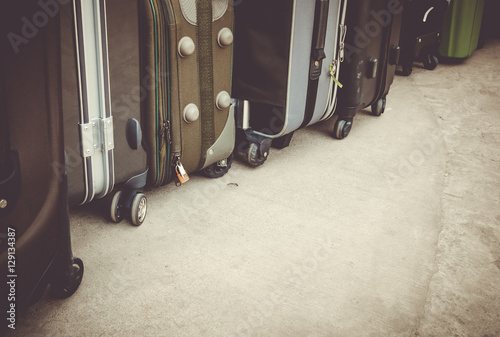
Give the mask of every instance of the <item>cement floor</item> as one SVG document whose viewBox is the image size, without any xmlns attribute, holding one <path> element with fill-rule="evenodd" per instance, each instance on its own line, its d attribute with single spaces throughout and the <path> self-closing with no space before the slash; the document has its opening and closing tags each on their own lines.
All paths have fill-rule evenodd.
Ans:
<svg viewBox="0 0 500 337">
<path fill-rule="evenodd" d="M 85 275 L 81 287 L 73 297 L 60 301 L 45 297 L 18 321 L 16 335 L 23 336 L 368 336 L 500 336 L 500 74 L 499 70 L 500 43 L 493 40 L 462 64 L 441 65 L 434 71 L 427 71 L 417 67 L 409 78 L 397 77 L 389 95 L 387 112 L 379 118 L 362 113 L 357 116 L 351 135 L 343 141 L 332 140 L 329 132 L 333 125 L 331 121 L 297 132 L 289 149 L 273 150 L 265 166 L 254 169 L 237 162 L 228 175 L 217 181 L 197 176 L 180 189 L 172 185 L 148 193 L 149 209 L 145 224 L 137 229 L 126 223 L 110 224 L 99 213 L 81 209 L 72 211 L 71 221 L 74 253 L 85 261 Z"/>
</svg>

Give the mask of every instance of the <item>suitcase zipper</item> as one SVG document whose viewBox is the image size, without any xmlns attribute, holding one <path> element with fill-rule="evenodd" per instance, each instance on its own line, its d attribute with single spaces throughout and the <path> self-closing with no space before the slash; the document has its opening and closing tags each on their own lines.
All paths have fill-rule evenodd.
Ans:
<svg viewBox="0 0 500 337">
<path fill-rule="evenodd" d="M 345 53 L 345 40 L 347 32 L 347 26 L 345 25 L 340 25 L 340 33 L 339 52 L 339 62 L 343 63 L 342 62 L 344 61 Z"/>
<path fill-rule="evenodd" d="M 172 138 L 171 136 L 170 121 L 168 120 L 163 123 L 163 133 L 164 139 L 165 139 L 168 146 L 172 144 Z"/>
<path fill-rule="evenodd" d="M 159 184 L 164 184 L 168 182 L 170 178 L 170 146 L 172 142 L 170 123 L 171 122 L 165 119 L 160 130 L 160 142 L 159 147 L 160 151 L 158 155 L 160 160 L 159 161 L 158 173 L 159 175 Z M 164 151 L 161 149 L 165 149 Z"/>
</svg>

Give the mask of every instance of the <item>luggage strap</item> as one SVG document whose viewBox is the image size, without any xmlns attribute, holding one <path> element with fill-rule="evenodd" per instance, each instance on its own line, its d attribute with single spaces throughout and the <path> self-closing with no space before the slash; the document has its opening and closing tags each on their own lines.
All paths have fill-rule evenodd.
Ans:
<svg viewBox="0 0 500 337">
<path fill-rule="evenodd" d="M 199 47 L 198 56 L 198 73 L 200 92 L 201 116 L 200 120 L 201 124 L 201 152 L 199 168 L 204 166 L 207 152 L 215 141 L 215 126 L 214 119 L 215 117 L 214 104 L 213 63 L 212 36 L 212 0 L 196 0 L 197 18 L 197 39 Z"/>
<path fill-rule="evenodd" d="M 301 128 L 307 126 L 313 118 L 314 112 L 316 105 L 317 93 L 319 84 L 319 80 L 322 70 L 323 61 L 326 57 L 324 50 L 326 38 L 330 0 L 316 0 L 315 18 L 314 21 L 313 38 L 311 55 L 309 79 L 307 94 L 306 106 L 304 119 Z"/>
</svg>

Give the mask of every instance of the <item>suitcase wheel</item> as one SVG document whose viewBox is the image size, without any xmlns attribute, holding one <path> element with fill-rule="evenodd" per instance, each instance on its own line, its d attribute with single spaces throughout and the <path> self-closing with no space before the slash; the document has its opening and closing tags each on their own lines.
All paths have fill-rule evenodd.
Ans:
<svg viewBox="0 0 500 337">
<path fill-rule="evenodd" d="M 265 146 L 267 150 L 262 149 L 258 144 L 254 143 L 250 143 L 249 146 L 246 159 L 248 163 L 252 166 L 259 166 L 263 164 L 267 160 L 269 153 L 270 144 Z"/>
<path fill-rule="evenodd" d="M 333 133 L 335 138 L 340 140 L 346 138 L 349 134 L 351 130 L 352 126 L 352 121 L 342 120 L 344 119 L 338 119 L 335 124 Z"/>
<path fill-rule="evenodd" d="M 78 258 L 73 258 L 71 267 L 70 271 L 64 274 L 64 279 L 60 280 L 51 284 L 50 292 L 52 296 L 58 298 L 62 299 L 67 298 L 74 294 L 80 285 L 81 284 L 84 272 L 84 266 L 82 260 Z"/>
<path fill-rule="evenodd" d="M 124 212 L 123 197 L 123 192 L 121 191 L 116 191 L 111 200 L 109 212 L 110 220 L 116 223 L 120 223 L 123 220 L 125 216 Z"/>
<path fill-rule="evenodd" d="M 372 104 L 371 108 L 372 114 L 376 116 L 380 116 L 384 113 L 386 106 L 386 99 L 387 98 L 383 97 L 373 104 Z"/>
<path fill-rule="evenodd" d="M 146 217 L 147 209 L 147 200 L 146 196 L 142 193 L 137 193 L 134 197 L 132 203 L 132 205 L 130 209 L 131 215 L 131 221 L 134 226 L 141 226 L 144 221 Z"/>
<path fill-rule="evenodd" d="M 403 76 L 410 76 L 413 70 L 413 65 L 411 64 L 407 64 L 409 65 L 402 65 L 400 70 L 397 71 L 397 74 Z"/>
<path fill-rule="evenodd" d="M 430 70 L 434 70 L 437 66 L 439 62 L 437 56 L 428 54 L 430 55 L 425 56 L 423 60 L 423 65 L 425 69 Z"/>
<path fill-rule="evenodd" d="M 232 154 L 226 159 L 222 160 L 207 167 L 203 170 L 203 172 L 206 177 L 214 179 L 215 178 L 219 178 L 225 175 L 229 170 L 231 168 L 234 156 Z"/>
</svg>

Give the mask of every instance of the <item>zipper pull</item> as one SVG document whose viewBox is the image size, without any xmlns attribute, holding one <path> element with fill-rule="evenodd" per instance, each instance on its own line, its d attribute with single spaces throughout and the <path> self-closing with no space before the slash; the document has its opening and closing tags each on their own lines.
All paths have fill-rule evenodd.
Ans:
<svg viewBox="0 0 500 337">
<path fill-rule="evenodd" d="M 329 71 L 332 78 L 337 85 L 338 87 L 343 88 L 343 86 L 336 77 L 337 65 L 336 67 L 336 62 L 335 60 L 333 64 L 329 66 Z"/>
<path fill-rule="evenodd" d="M 345 25 L 340 25 L 340 32 L 339 51 L 339 61 L 342 62 L 344 61 L 345 53 L 345 40 L 347 32 L 347 26 Z"/>
<path fill-rule="evenodd" d="M 175 162 L 175 170 L 177 174 L 178 182 L 177 186 L 179 186 L 185 183 L 190 180 L 189 176 L 185 170 L 180 160 L 180 157 L 177 156 Z"/>
</svg>

